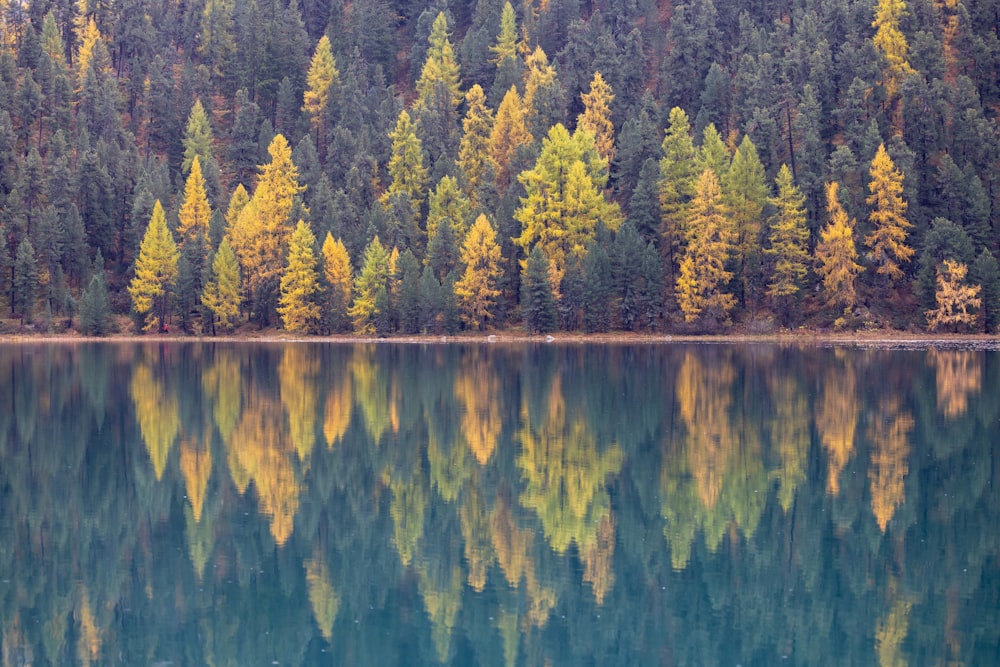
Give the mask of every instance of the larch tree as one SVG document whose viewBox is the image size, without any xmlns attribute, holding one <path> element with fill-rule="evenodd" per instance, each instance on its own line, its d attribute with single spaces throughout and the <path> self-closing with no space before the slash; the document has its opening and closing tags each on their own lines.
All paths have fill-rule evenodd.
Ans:
<svg viewBox="0 0 1000 667">
<path fill-rule="evenodd" d="M 466 115 L 462 122 L 463 132 L 459 147 L 457 165 L 461 171 L 463 190 L 474 207 L 481 206 L 481 188 L 493 179 L 493 167 L 490 157 L 490 138 L 495 123 L 492 112 L 487 105 L 485 93 L 479 85 L 475 83 L 466 94 Z"/>
<path fill-rule="evenodd" d="M 518 37 L 515 11 L 509 0 L 507 0 L 501 10 L 500 23 L 500 30 L 495 44 L 490 47 L 494 55 L 492 60 L 498 67 L 508 58 L 516 58 L 518 54 Z"/>
<path fill-rule="evenodd" d="M 169 296 L 177 275 L 177 266 L 180 254 L 173 236 L 167 226 L 165 214 L 161 204 L 157 200 L 148 226 L 140 247 L 139 255 L 136 260 L 134 277 L 128 288 L 135 312 L 145 317 L 145 330 L 149 330 L 156 326 L 158 331 L 164 331 L 164 319 L 168 310 Z"/>
<path fill-rule="evenodd" d="M 201 237 L 207 249 L 209 238 L 209 227 L 212 216 L 212 211 L 208 201 L 201 169 L 201 160 L 198 155 L 194 155 L 186 182 L 183 200 L 178 215 L 179 221 L 177 231 L 179 238 L 179 245 L 183 248 L 187 242 L 197 236 Z"/>
<path fill-rule="evenodd" d="M 707 313 L 718 316 L 725 315 L 736 303 L 732 295 L 723 291 L 733 274 L 725 267 L 735 248 L 735 236 L 717 177 L 711 170 L 705 170 L 697 181 L 694 197 L 691 201 L 685 226 L 686 245 L 675 286 L 675 296 L 687 322 L 693 322 Z"/>
<path fill-rule="evenodd" d="M 514 181 L 516 165 L 513 158 L 520 147 L 531 145 L 535 141 L 528 127 L 525 106 L 516 88 L 512 86 L 504 96 L 497 110 L 489 142 L 489 156 L 495 170 L 496 185 L 499 192 L 505 192 Z"/>
<path fill-rule="evenodd" d="M 590 92 L 580 94 L 584 105 L 584 112 L 577 117 L 577 128 L 588 130 L 594 136 L 597 150 L 609 165 L 614 161 L 615 153 L 615 132 L 611 117 L 611 110 L 610 105 L 615 97 L 610 86 L 604 79 L 600 71 L 595 71 L 590 86 Z"/>
<path fill-rule="evenodd" d="M 457 239 L 464 239 L 469 226 L 472 209 L 471 204 L 459 186 L 457 179 L 451 176 L 444 176 L 429 197 L 429 202 L 426 229 L 429 244 L 434 238 L 441 220 L 447 218 Z"/>
<path fill-rule="evenodd" d="M 756 292 L 761 288 L 761 238 L 764 208 L 768 201 L 770 190 L 768 186 L 764 167 L 760 160 L 756 147 L 748 135 L 744 136 L 733 157 L 725 177 L 721 183 L 725 199 L 735 229 L 737 254 L 736 269 L 741 282 L 743 303 L 751 307 L 756 304 Z"/>
<path fill-rule="evenodd" d="M 388 135 L 392 140 L 392 151 L 387 168 L 391 182 L 380 198 L 380 202 L 389 210 L 395 197 L 400 197 L 409 207 L 414 220 L 419 218 L 422 205 L 426 196 L 429 177 L 427 168 L 424 164 L 422 143 L 417 135 L 415 126 L 408 112 L 404 109 L 400 112 L 394 130 Z"/>
<path fill-rule="evenodd" d="M 493 308 L 496 297 L 501 293 L 497 286 L 501 274 L 500 264 L 501 250 L 496 238 L 496 232 L 485 215 L 480 214 L 466 236 L 461 251 L 461 258 L 465 268 L 463 275 L 455 284 L 455 291 L 464 320 L 470 328 L 481 329 L 485 323 L 493 318 Z"/>
<path fill-rule="evenodd" d="M 203 168 L 212 158 L 212 150 L 213 134 L 208 117 L 200 99 L 196 99 L 189 115 L 183 141 L 184 150 L 182 164 L 182 172 L 187 174 L 192 168 L 195 157 L 199 157 Z"/>
<path fill-rule="evenodd" d="M 241 279 L 239 265 L 229 240 L 228 236 L 224 236 L 213 259 L 211 277 L 204 287 L 201 298 L 202 305 L 207 308 L 213 317 L 213 333 L 217 322 L 223 331 L 229 332 L 238 320 L 241 297 Z"/>
<path fill-rule="evenodd" d="M 855 286 L 856 279 L 863 269 L 857 262 L 857 253 L 854 235 L 856 221 L 849 218 L 838 197 L 839 183 L 835 181 L 826 185 L 827 208 L 829 222 L 820 232 L 820 239 L 815 248 L 816 271 L 821 279 L 823 292 L 826 301 L 829 305 L 850 308 L 855 305 L 857 298 Z"/>
<path fill-rule="evenodd" d="M 334 84 L 339 80 L 339 74 L 328 36 L 324 33 L 317 44 L 306 78 L 306 88 L 303 95 L 303 105 L 302 110 L 308 115 L 311 128 L 313 129 L 316 145 L 322 154 L 325 150 L 326 140 L 325 129 L 330 112 L 329 105 Z"/>
<path fill-rule="evenodd" d="M 321 318 L 333 333 L 343 333 L 349 329 L 348 309 L 350 305 L 353 280 L 349 254 L 343 242 L 334 238 L 328 231 L 321 249 L 324 284 L 324 307 Z"/>
<path fill-rule="evenodd" d="M 280 277 L 284 269 L 287 241 L 292 231 L 291 214 L 303 189 L 298 182 L 298 170 L 291 158 L 291 148 L 283 135 L 278 134 L 271 140 L 268 150 L 272 161 L 261 166 L 256 188 L 252 197 L 242 208 L 229 230 L 230 241 L 239 260 L 250 291 L 251 308 L 259 324 L 265 325 L 269 322 L 277 304 Z"/>
<path fill-rule="evenodd" d="M 964 284 L 968 269 L 966 265 L 947 258 L 937 270 L 936 308 L 925 312 L 929 330 L 934 330 L 943 325 L 951 325 L 955 332 L 960 324 L 972 327 L 976 324 L 977 312 L 981 305 L 980 293 L 982 286 Z"/>
<path fill-rule="evenodd" d="M 384 315 L 389 303 L 388 297 L 390 287 L 389 283 L 392 273 L 389 253 L 376 235 L 365 249 L 360 272 L 354 282 L 354 300 L 348 312 L 353 322 L 355 333 L 366 335 L 386 332 L 378 331 L 377 322 Z"/>
<path fill-rule="evenodd" d="M 416 85 L 417 98 L 414 105 L 415 109 L 422 109 L 432 106 L 437 87 L 442 85 L 452 109 L 457 109 L 462 99 L 460 88 L 460 76 L 459 67 L 450 38 L 447 17 L 444 12 L 439 12 L 432 24 L 425 61 Z"/>
<path fill-rule="evenodd" d="M 769 241 L 771 246 L 765 252 L 775 260 L 767 294 L 774 299 L 780 299 L 793 296 L 798 293 L 808 270 L 808 254 L 807 245 L 809 233 L 806 223 L 805 198 L 795 183 L 791 170 L 787 165 L 782 165 L 776 178 L 777 195 L 769 201 L 777 211 L 770 221 Z"/>
<path fill-rule="evenodd" d="M 316 239 L 309 225 L 300 219 L 289 240 L 287 265 L 280 281 L 280 294 L 278 311 L 281 316 L 284 328 L 288 331 L 296 333 L 310 333 L 316 330 L 320 313 L 316 298 L 320 288 L 314 249 Z"/>
<path fill-rule="evenodd" d="M 883 84 L 888 99 L 892 100 L 898 96 L 901 83 L 906 77 L 915 72 L 907 60 L 908 44 L 900 26 L 901 21 L 907 14 L 905 0 L 877 0 L 874 20 L 872 25 L 876 30 L 872 40 L 875 47 L 885 59 L 885 69 L 883 73 Z"/>
<path fill-rule="evenodd" d="M 684 222 L 687 215 L 686 208 L 693 195 L 698 177 L 696 170 L 697 153 L 691 135 L 690 122 L 687 115 L 682 109 L 675 107 L 670 111 L 668 124 L 661 147 L 659 196 L 662 216 L 661 231 L 664 240 L 662 247 L 666 255 L 667 278 L 673 278 L 674 267 L 684 233 Z"/>
<path fill-rule="evenodd" d="M 908 262 L 914 253 L 914 249 L 906 245 L 907 230 L 913 226 L 906 218 L 907 203 L 903 198 L 903 175 L 897 168 L 881 143 L 871 164 L 870 171 L 869 195 L 866 201 L 871 209 L 869 217 L 873 229 L 869 235 L 865 237 L 865 243 L 871 251 L 877 274 L 885 276 L 891 281 L 899 280 L 904 274 L 899 264 Z"/>
<path fill-rule="evenodd" d="M 583 129 L 571 135 L 560 123 L 551 128 L 547 137 L 543 140 L 541 153 L 534 167 L 521 173 L 518 178 L 525 187 L 526 194 L 513 217 L 521 224 L 521 234 L 513 241 L 527 253 L 537 244 L 542 246 L 551 265 L 553 287 L 558 288 L 569 256 L 584 257 L 588 243 L 595 237 L 598 221 L 612 230 L 618 230 L 622 217 L 617 205 L 604 199 L 603 188 L 607 179 L 607 164 L 596 151 L 593 135 Z"/>
</svg>

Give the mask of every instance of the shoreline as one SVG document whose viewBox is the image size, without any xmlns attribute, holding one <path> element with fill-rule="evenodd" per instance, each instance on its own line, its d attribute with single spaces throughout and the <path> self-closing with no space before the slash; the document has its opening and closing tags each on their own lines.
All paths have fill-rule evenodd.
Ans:
<svg viewBox="0 0 1000 667">
<path fill-rule="evenodd" d="M 899 331 L 882 331 L 839 333 L 808 330 L 787 331 L 768 334 L 727 334 L 697 335 L 649 334 L 625 332 L 597 333 L 560 332 L 549 334 L 528 334 L 516 331 L 465 333 L 453 335 L 397 335 L 384 337 L 347 334 L 324 336 L 317 335 L 301 336 L 273 330 L 258 333 L 241 333 L 233 335 L 120 334 L 103 337 L 82 336 L 74 333 L 58 334 L 0 334 L 0 344 L 157 343 L 192 343 L 279 344 L 296 343 L 319 344 L 377 344 L 436 345 L 459 344 L 512 345 L 535 344 L 574 345 L 592 344 L 611 345 L 712 344 L 777 344 L 781 345 L 887 347 L 909 346 L 924 347 L 947 346 L 974 347 L 985 349 L 1000 349 L 1000 334 L 922 334 Z"/>
</svg>

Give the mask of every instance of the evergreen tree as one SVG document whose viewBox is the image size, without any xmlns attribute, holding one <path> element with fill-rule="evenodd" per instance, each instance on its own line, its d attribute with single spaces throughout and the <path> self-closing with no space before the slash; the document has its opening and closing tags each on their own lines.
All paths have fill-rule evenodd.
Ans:
<svg viewBox="0 0 1000 667">
<path fill-rule="evenodd" d="M 300 219 L 289 241 L 287 265 L 280 281 L 280 295 L 278 311 L 281 316 L 284 328 L 288 331 L 296 333 L 310 333 L 316 330 L 320 314 L 319 307 L 315 300 L 320 288 L 316 257 L 314 253 L 316 239 L 307 223 Z"/>
<path fill-rule="evenodd" d="M 366 335 L 376 334 L 379 319 L 388 316 L 388 289 L 391 272 L 389 254 L 377 236 L 365 248 L 361 269 L 354 283 L 354 300 L 348 312 L 353 321 L 355 333 Z"/>
<path fill-rule="evenodd" d="M 432 243 L 442 220 L 447 219 L 455 239 L 464 239 L 471 221 L 472 207 L 455 178 L 450 176 L 446 176 L 441 179 L 429 198 L 429 207 L 426 224 L 428 243 Z"/>
<path fill-rule="evenodd" d="M 612 302 L 614 294 L 614 277 L 612 273 L 612 265 L 607 252 L 602 243 L 592 242 L 583 258 L 584 290 L 584 322 L 587 332 L 605 332 L 611 329 L 613 311 Z"/>
<path fill-rule="evenodd" d="M 392 153 L 388 163 L 388 171 L 391 181 L 389 186 L 380 198 L 381 203 L 388 209 L 391 199 L 398 195 L 409 207 L 413 219 L 419 219 L 428 184 L 428 172 L 423 162 L 423 148 L 409 114 L 404 109 L 399 115 L 395 128 L 389 135 L 392 140 Z"/>
<path fill-rule="evenodd" d="M 809 233 L 806 224 L 805 197 L 794 183 L 791 170 L 783 164 L 776 179 L 778 194 L 771 201 L 777 212 L 771 219 L 769 236 L 770 248 L 765 252 L 775 260 L 771 280 L 768 286 L 768 295 L 774 299 L 781 300 L 797 294 L 807 273 L 807 263 L 808 257 L 807 244 Z"/>
<path fill-rule="evenodd" d="M 628 217 L 643 238 L 649 241 L 659 242 L 660 238 L 659 232 L 662 216 L 659 199 L 659 187 L 660 175 L 658 161 L 651 157 L 643 163 L 639 176 L 638 182 L 631 195 L 629 202 L 629 213 Z"/>
<path fill-rule="evenodd" d="M 686 209 L 689 202 L 694 195 L 697 178 L 696 165 L 696 152 L 690 133 L 690 124 L 686 114 L 682 109 L 675 107 L 670 111 L 668 125 L 661 147 L 662 155 L 660 162 L 660 204 L 662 217 L 661 232 L 663 239 L 663 249 L 666 255 L 668 277 L 672 277 L 677 256 L 684 233 L 684 222 L 687 216 Z"/>
<path fill-rule="evenodd" d="M 988 333 L 994 333 L 1000 320 L 1000 264 L 988 249 L 983 248 L 970 268 L 970 278 L 973 284 L 982 286 L 980 312 L 982 313 L 984 330 Z"/>
<path fill-rule="evenodd" d="M 79 303 L 79 329 L 82 334 L 88 336 L 107 336 L 112 330 L 111 310 L 104 269 L 103 260 L 98 253 L 93 274 L 86 289 L 82 292 Z"/>
<path fill-rule="evenodd" d="M 531 332 L 544 333 L 552 331 L 556 328 L 557 320 L 556 303 L 550 280 L 549 261 L 540 245 L 536 245 L 529 254 L 521 284 L 521 309 L 526 329 Z"/>
<path fill-rule="evenodd" d="M 442 287 L 431 266 L 427 265 L 423 269 L 420 282 L 419 295 L 420 326 L 423 331 L 437 331 L 441 328 L 443 321 L 441 293 Z"/>
<path fill-rule="evenodd" d="M 877 273 L 893 281 L 898 280 L 904 275 L 899 265 L 910 260 L 915 250 L 906 244 L 907 230 L 913 226 L 905 216 L 908 203 L 902 198 L 903 188 L 903 174 L 896 169 L 883 144 L 880 144 L 877 152 L 871 163 L 868 204 L 871 209 L 869 216 L 873 229 L 865 239 L 865 243 L 871 250 Z"/>
<path fill-rule="evenodd" d="M 29 238 L 24 238 L 17 246 L 13 267 L 12 310 L 20 315 L 21 324 L 23 325 L 31 320 L 40 287 L 39 267 L 34 248 Z"/>
<path fill-rule="evenodd" d="M 321 315 L 332 333 L 344 333 L 350 329 L 350 320 L 348 316 L 348 309 L 351 303 L 352 273 L 349 254 L 342 241 L 334 239 L 331 233 L 327 232 L 322 248 L 324 285 L 325 291 L 325 307 Z"/>
<path fill-rule="evenodd" d="M 924 236 L 923 248 L 919 258 L 914 287 L 921 304 L 926 309 L 934 308 L 936 302 L 937 280 L 938 269 L 945 260 L 950 259 L 967 267 L 972 264 L 976 256 L 973 242 L 963 228 L 944 218 L 935 218 L 932 222 L 930 228 Z"/>
<path fill-rule="evenodd" d="M 238 320 L 241 295 L 241 279 L 238 262 L 229 241 L 228 236 L 224 236 L 212 262 L 212 277 L 205 285 L 201 298 L 202 305 L 210 311 L 213 317 L 213 334 L 215 330 L 215 319 L 223 331 L 229 332 Z"/>
<path fill-rule="evenodd" d="M 618 231 L 613 244 L 611 262 L 614 290 L 618 299 L 618 325 L 626 330 L 634 330 L 640 326 L 643 312 L 642 291 L 645 277 L 642 273 L 642 261 L 645 245 L 630 221 L 626 221 Z"/>
<path fill-rule="evenodd" d="M 763 213 L 770 191 L 766 181 L 766 175 L 755 146 L 749 136 L 745 135 L 735 153 L 725 179 L 722 184 L 724 195 L 736 232 L 737 259 L 736 267 L 742 289 L 741 302 L 752 307 L 756 302 L 756 294 L 762 283 L 760 262 Z"/>
<path fill-rule="evenodd" d="M 432 270 L 439 281 L 443 281 L 446 275 L 456 268 L 460 259 L 460 251 L 451 217 L 444 216 L 438 221 L 435 232 L 428 245 L 425 262 Z"/>
<path fill-rule="evenodd" d="M 643 252 L 640 269 L 641 280 L 636 301 L 637 309 L 640 314 L 640 326 L 649 329 L 655 329 L 662 315 L 663 305 L 662 264 L 655 245 L 649 241 Z"/>
<path fill-rule="evenodd" d="M 494 318 L 493 308 L 495 299 L 501 294 L 497 286 L 500 276 L 500 265 L 501 251 L 496 239 L 496 232 L 484 214 L 480 214 L 466 236 L 461 251 L 461 260 L 465 267 L 462 277 L 455 285 L 455 291 L 464 322 L 472 329 L 482 329 L 486 322 Z"/>
<path fill-rule="evenodd" d="M 165 319 L 168 309 L 169 297 L 176 279 L 179 251 L 172 235 L 167 227 L 163 208 L 157 200 L 135 264 L 135 275 L 128 288 L 132 301 L 134 311 L 145 318 L 144 330 L 149 330 L 156 326 L 158 332 L 165 332 Z"/>
<path fill-rule="evenodd" d="M 483 197 L 481 193 L 484 186 L 493 179 L 493 166 L 490 160 L 489 146 L 494 124 L 492 112 L 486 104 L 485 94 L 477 83 L 471 87 L 466 95 L 466 114 L 463 120 L 463 133 L 459 146 L 457 166 L 459 167 L 463 189 L 472 206 L 477 208 L 481 206 Z"/>
</svg>

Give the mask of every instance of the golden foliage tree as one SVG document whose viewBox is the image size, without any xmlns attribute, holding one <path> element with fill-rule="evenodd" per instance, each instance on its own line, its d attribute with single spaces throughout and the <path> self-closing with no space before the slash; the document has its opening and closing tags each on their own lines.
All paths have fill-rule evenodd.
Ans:
<svg viewBox="0 0 1000 667">
<path fill-rule="evenodd" d="M 479 191 L 493 176 L 493 166 L 490 153 L 490 139 L 494 125 L 493 113 L 487 105 L 485 93 L 479 84 L 474 84 L 466 94 L 466 113 L 462 123 L 463 133 L 459 146 L 457 165 L 461 172 L 463 189 L 471 204 L 475 207 L 480 206 Z"/>
<path fill-rule="evenodd" d="M 279 312 L 285 329 L 291 332 L 308 333 L 316 329 L 320 313 L 315 297 L 319 290 L 319 279 L 314 248 L 316 240 L 308 224 L 301 219 L 289 241 L 287 266 L 280 280 Z"/>
<path fill-rule="evenodd" d="M 857 277 L 863 269 L 857 262 L 857 253 L 854 236 L 856 221 L 849 218 L 838 198 L 839 183 L 835 182 L 826 184 L 827 210 L 830 222 L 820 231 L 820 239 L 815 248 L 815 256 L 817 263 L 816 271 L 822 282 L 823 293 L 827 303 L 832 306 L 837 305 L 848 309 L 855 305 L 857 298 L 855 284 Z"/>
<path fill-rule="evenodd" d="M 461 249 L 461 260 L 465 267 L 463 275 L 455 284 L 454 289 L 466 324 L 473 329 L 480 329 L 485 323 L 493 318 L 493 304 L 500 291 L 497 286 L 502 274 L 500 266 L 501 250 L 496 238 L 496 232 L 484 214 L 480 214 L 466 236 Z"/>
<path fill-rule="evenodd" d="M 177 269 L 180 253 L 172 235 L 166 224 L 165 213 L 158 199 L 154 205 L 152 215 L 140 247 L 140 251 L 135 264 L 135 274 L 128 288 L 135 311 L 146 318 L 145 331 L 157 326 L 159 331 L 164 331 L 164 320 L 168 309 L 169 295 L 177 276 Z"/>
<path fill-rule="evenodd" d="M 595 71 L 590 86 L 590 92 L 581 94 L 581 98 L 584 104 L 584 112 L 577 117 L 577 128 L 582 128 L 589 131 L 595 137 L 595 144 L 598 152 L 610 165 L 613 161 L 615 156 L 615 137 L 614 128 L 611 118 L 611 110 L 610 105 L 615 97 L 610 86 L 599 71 Z"/>
<path fill-rule="evenodd" d="M 308 115 L 311 127 L 315 133 L 317 147 L 322 148 L 325 142 L 322 132 L 329 114 L 329 104 L 333 87 L 339 78 L 339 72 L 337 68 L 328 35 L 323 34 L 317 44 L 306 78 L 306 87 L 303 98 L 303 111 Z"/>
<path fill-rule="evenodd" d="M 347 314 L 351 301 L 351 294 L 353 282 L 352 272 L 349 254 L 343 242 L 339 239 L 334 239 L 328 231 L 321 248 L 324 281 L 326 311 L 320 315 L 329 322 L 331 330 L 335 332 L 342 332 L 347 324 Z"/>
<path fill-rule="evenodd" d="M 400 112 L 394 129 L 389 135 L 392 141 L 392 150 L 387 169 L 391 182 L 380 198 L 380 202 L 388 209 L 394 197 L 401 197 L 408 203 L 414 220 L 420 215 L 421 206 L 426 196 L 429 177 L 427 168 L 424 164 L 422 144 L 416 132 L 416 127 L 406 109 Z"/>
<path fill-rule="evenodd" d="M 694 322 L 707 311 L 724 316 L 735 304 L 735 298 L 722 290 L 733 275 L 725 267 L 735 248 L 735 236 L 721 192 L 717 176 L 710 170 L 705 170 L 697 182 L 695 197 L 691 201 L 685 225 L 686 246 L 675 288 L 676 297 L 687 322 Z"/>
<path fill-rule="evenodd" d="M 238 261 L 226 235 L 223 238 L 212 262 L 212 276 L 205 286 L 201 298 L 202 303 L 218 321 L 219 326 L 225 331 L 231 330 L 239 317 L 241 279 Z"/>
<path fill-rule="evenodd" d="M 903 272 L 899 265 L 910 260 L 915 251 L 906 244 L 907 231 L 912 225 L 906 218 L 907 203 L 903 198 L 903 174 L 897 170 L 886 150 L 884 144 L 880 144 L 877 152 L 871 163 L 869 189 L 871 193 L 866 200 L 871 210 L 869 218 L 874 230 L 865 238 L 865 243 L 871 250 L 877 273 L 895 281 L 903 276 Z"/>
<path fill-rule="evenodd" d="M 489 158 L 495 170 L 495 182 L 498 190 L 502 193 L 506 191 L 514 181 L 515 173 L 514 156 L 520 147 L 527 146 L 533 143 L 534 139 L 528 126 L 526 107 L 516 87 L 512 86 L 506 93 L 497 109 L 489 141 Z"/>
<path fill-rule="evenodd" d="M 207 249 L 209 238 L 209 227 L 212 215 L 205 188 L 205 181 L 202 174 L 201 159 L 195 154 L 190 167 L 190 172 L 186 181 L 183 200 L 178 215 L 179 222 L 177 232 L 180 238 L 179 246 L 183 248 L 186 243 L 196 237 L 201 237 Z"/>
<path fill-rule="evenodd" d="M 877 29 L 872 39 L 875 47 L 885 58 L 885 68 L 883 72 L 883 84 L 888 99 L 892 100 L 896 98 L 901 84 L 905 77 L 915 72 L 907 61 L 908 43 L 900 28 L 900 22 L 907 14 L 905 0 L 877 0 L 875 16 L 872 26 Z"/>
<path fill-rule="evenodd" d="M 981 305 L 980 293 L 981 285 L 968 285 L 964 283 L 968 269 L 966 265 L 951 259 L 946 259 L 937 269 L 936 308 L 925 311 L 929 330 L 934 330 L 943 325 L 949 325 L 955 330 L 961 325 L 974 326 L 977 318 L 977 311 Z"/>
</svg>

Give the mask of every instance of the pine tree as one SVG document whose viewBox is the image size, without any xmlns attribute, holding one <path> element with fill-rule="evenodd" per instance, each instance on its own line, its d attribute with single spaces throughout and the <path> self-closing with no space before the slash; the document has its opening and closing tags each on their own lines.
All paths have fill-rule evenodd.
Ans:
<svg viewBox="0 0 1000 667">
<path fill-rule="evenodd" d="M 770 247 L 766 252 L 775 262 L 771 280 L 768 286 L 768 296 L 777 299 L 794 296 L 798 292 L 807 273 L 808 250 L 807 245 L 809 234 L 806 224 L 805 197 L 794 183 L 791 171 L 786 164 L 782 166 L 776 179 L 778 195 L 770 200 L 772 205 L 776 208 L 776 214 L 771 218 L 769 235 Z"/>
<path fill-rule="evenodd" d="M 436 277 L 441 281 L 455 268 L 460 260 L 460 249 L 451 218 L 443 215 L 437 223 L 434 234 L 428 244 L 425 264 L 432 269 Z"/>
<path fill-rule="evenodd" d="M 79 303 L 79 329 L 82 334 L 88 336 L 107 336 L 112 330 L 111 312 L 109 296 L 107 291 L 103 260 L 98 252 L 98 258 L 95 262 L 95 269 L 88 285 L 81 295 Z"/>
<path fill-rule="evenodd" d="M 179 222 L 177 232 L 180 239 L 178 244 L 183 248 L 194 236 L 200 236 L 207 250 L 209 239 L 209 229 L 212 213 L 205 190 L 205 184 L 202 176 L 201 161 L 199 155 L 194 155 L 191 163 L 190 170 L 185 186 L 184 197 L 178 215 Z"/>
<path fill-rule="evenodd" d="M 838 198 L 839 183 L 832 182 L 826 185 L 828 224 L 820 231 L 820 240 L 814 250 L 817 263 L 816 271 L 822 281 L 823 294 L 829 305 L 850 308 L 855 305 L 857 297 L 855 287 L 856 278 L 863 269 L 857 262 L 857 254 L 854 236 L 856 221 L 849 218 Z"/>
<path fill-rule="evenodd" d="M 1000 264 L 988 249 L 983 248 L 970 268 L 970 278 L 972 282 L 982 286 L 980 311 L 983 317 L 983 327 L 987 334 L 995 332 L 1000 319 Z"/>
<path fill-rule="evenodd" d="M 205 284 L 200 302 L 213 314 L 213 332 L 215 327 L 214 320 L 218 319 L 218 325 L 226 332 L 230 331 L 238 320 L 241 295 L 241 279 L 238 261 L 229 241 L 228 236 L 224 236 L 212 262 L 212 278 Z"/>
<path fill-rule="evenodd" d="M 549 261 L 540 245 L 535 245 L 528 258 L 521 285 L 521 309 L 526 329 L 532 332 L 546 333 L 555 329 L 557 322 L 556 303 L 550 280 Z"/>
<path fill-rule="evenodd" d="M 707 313 L 717 316 L 725 315 L 735 304 L 734 296 L 722 291 L 733 275 L 725 267 L 735 248 L 735 237 L 717 178 L 712 170 L 705 170 L 698 180 L 685 225 L 687 245 L 681 263 L 675 289 L 676 298 L 687 322 L 693 322 Z"/>
<path fill-rule="evenodd" d="M 157 199 L 135 263 L 135 275 L 128 288 L 135 312 L 145 317 L 144 330 L 151 330 L 155 325 L 160 332 L 165 331 L 165 317 L 167 313 L 170 293 L 177 276 L 177 266 L 179 258 L 179 252 L 173 237 L 166 224 L 165 212 Z"/>
<path fill-rule="evenodd" d="M 610 105 L 615 97 L 610 86 L 606 83 L 600 71 L 595 71 L 590 86 L 590 92 L 580 94 L 584 105 L 584 112 L 577 117 L 577 128 L 587 129 L 595 138 L 596 149 L 609 165 L 613 162 L 615 155 L 615 132 L 611 117 L 611 110 Z"/>
<path fill-rule="evenodd" d="M 463 120 L 463 134 L 460 142 L 457 165 L 461 172 L 463 189 L 471 204 L 477 208 L 482 205 L 481 191 L 485 184 L 493 179 L 493 166 L 490 160 L 489 146 L 494 124 L 492 112 L 486 104 L 485 94 L 480 86 L 477 84 L 472 86 L 466 95 L 466 114 Z"/>
<path fill-rule="evenodd" d="M 883 144 L 880 145 L 872 161 L 870 170 L 871 180 L 869 186 L 870 195 L 866 200 L 871 209 L 869 219 L 873 227 L 872 231 L 865 239 L 865 243 L 871 250 L 877 273 L 893 281 L 900 279 L 904 274 L 899 265 L 910 260 L 915 251 L 906 244 L 907 231 L 912 225 L 906 218 L 907 202 L 902 198 L 903 188 L 903 174 L 896 169 Z"/>
<path fill-rule="evenodd" d="M 280 281 L 280 295 L 278 311 L 282 318 L 284 328 L 288 331 L 296 333 L 310 333 L 316 330 L 320 313 L 316 298 L 319 288 L 319 277 L 317 271 L 317 262 L 314 252 L 316 239 L 307 222 L 300 219 L 289 241 L 287 265 Z"/>
<path fill-rule="evenodd" d="M 302 110 L 308 115 L 311 126 L 315 134 L 315 142 L 321 152 L 325 151 L 326 140 L 325 127 L 331 111 L 329 107 L 332 90 L 339 78 L 339 72 L 337 68 L 328 36 L 324 33 L 317 44 L 306 79 L 307 88 L 304 93 L 304 98 Z"/>
<path fill-rule="evenodd" d="M 466 236 L 461 251 L 461 258 L 465 268 L 462 278 L 455 284 L 455 291 L 463 319 L 470 328 L 481 329 L 486 322 L 493 319 L 493 305 L 500 292 L 497 286 L 501 274 L 500 265 L 501 251 L 496 239 L 496 232 L 484 214 L 480 214 Z"/>
<path fill-rule="evenodd" d="M 389 281 L 391 277 L 390 256 L 376 235 L 365 249 L 361 269 L 354 283 L 354 300 L 349 310 L 349 314 L 353 321 L 355 334 L 370 335 L 376 333 L 379 318 L 387 315 Z"/>
<path fill-rule="evenodd" d="M 966 265 L 947 258 L 938 269 L 936 298 L 937 308 L 925 312 L 929 330 L 933 330 L 942 325 L 951 325 L 955 331 L 959 325 L 974 326 L 976 318 L 976 312 L 970 312 L 980 309 L 981 301 L 979 297 L 981 285 L 970 286 L 964 283 L 968 269 Z"/>
<path fill-rule="evenodd" d="M 332 234 L 328 231 L 322 247 L 324 285 L 325 289 L 325 312 L 321 313 L 331 332 L 336 333 L 342 333 L 348 331 L 350 327 L 350 320 L 348 316 L 348 310 L 351 301 L 352 279 L 352 273 L 349 254 L 342 241 L 333 238 Z"/>
<path fill-rule="evenodd" d="M 40 288 L 40 271 L 34 248 L 29 238 L 25 238 L 18 244 L 15 254 L 13 273 L 12 307 L 20 316 L 22 326 L 31 319 Z"/>
<path fill-rule="evenodd" d="M 395 280 L 396 287 L 395 302 L 393 310 L 398 320 L 398 328 L 402 333 L 413 334 L 420 332 L 420 291 L 421 265 L 409 248 L 400 255 L 396 263 Z"/>
<path fill-rule="evenodd" d="M 194 158 L 199 157 L 203 167 L 212 160 L 212 150 L 213 134 L 209 120 L 200 99 L 196 99 L 189 116 L 183 140 L 184 153 L 181 167 L 183 173 L 187 174 L 193 166 Z"/>
</svg>

